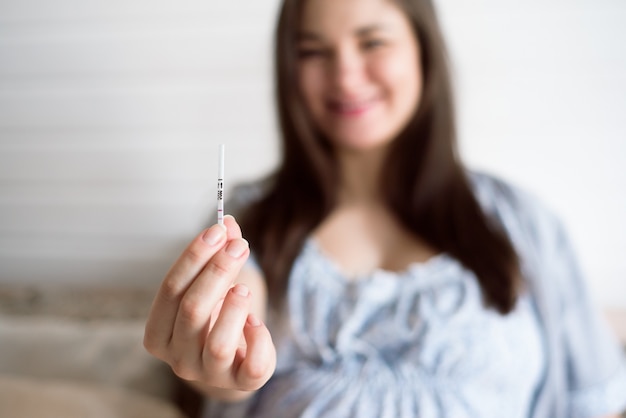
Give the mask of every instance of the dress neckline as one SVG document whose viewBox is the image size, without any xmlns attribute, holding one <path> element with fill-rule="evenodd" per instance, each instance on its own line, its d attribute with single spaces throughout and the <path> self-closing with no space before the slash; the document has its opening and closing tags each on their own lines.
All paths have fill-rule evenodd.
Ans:
<svg viewBox="0 0 626 418">
<path fill-rule="evenodd" d="M 396 271 L 377 268 L 367 273 L 352 277 L 345 273 L 342 269 L 323 249 L 319 244 L 314 237 L 310 236 L 305 240 L 304 247 L 304 251 L 312 253 L 324 266 L 328 270 L 332 273 L 333 277 L 337 278 L 347 284 L 354 285 L 367 282 L 380 280 L 391 281 L 395 283 L 404 278 L 416 278 L 434 276 L 440 276 L 440 274 L 434 274 L 448 269 L 452 266 L 456 268 L 461 267 L 457 260 L 445 252 L 441 252 L 431 257 L 425 261 L 415 261 L 408 264 L 404 269 Z"/>
</svg>

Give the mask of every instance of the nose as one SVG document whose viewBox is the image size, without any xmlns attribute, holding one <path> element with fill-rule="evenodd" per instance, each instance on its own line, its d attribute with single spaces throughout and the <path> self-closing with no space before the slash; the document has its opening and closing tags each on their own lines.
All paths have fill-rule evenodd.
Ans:
<svg viewBox="0 0 626 418">
<path fill-rule="evenodd" d="M 366 72 L 365 63 L 363 58 L 359 51 L 347 47 L 338 50 L 335 52 L 330 69 L 330 77 L 335 88 L 342 94 L 349 94 L 353 92 L 363 83 L 366 78 Z"/>
</svg>

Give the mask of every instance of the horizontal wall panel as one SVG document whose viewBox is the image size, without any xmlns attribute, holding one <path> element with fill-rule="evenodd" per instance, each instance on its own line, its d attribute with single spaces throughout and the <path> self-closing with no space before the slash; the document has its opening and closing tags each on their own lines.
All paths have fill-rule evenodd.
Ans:
<svg viewBox="0 0 626 418">
<path fill-rule="evenodd" d="M 265 21 L 268 16 L 272 16 L 278 2 L 274 0 L 257 0 L 253 1 L 235 0 L 224 1 L 208 0 L 195 0 L 182 2 L 173 0 L 156 0 L 152 1 L 138 0 L 85 1 L 79 0 L 67 0 L 51 2 L 39 0 L 21 0 L 0 2 L 0 22 L 20 22 L 62 20 L 84 21 L 104 19 L 122 20 L 126 18 L 153 18 L 177 16 L 193 16 L 199 14 L 213 14 L 236 22 L 237 18 L 249 20 L 261 19 Z"/>
<path fill-rule="evenodd" d="M 79 254 L 73 259 L 53 259 L 29 256 L 20 258 L 0 256 L 0 276 L 2 281 L 22 284 L 70 284 L 87 286 L 126 285 L 148 285 L 154 287 L 155 291 L 175 258 L 170 256 L 158 261 L 151 260 L 147 261 L 139 258 L 121 260 L 117 259 L 101 260 L 92 260 Z"/>
<path fill-rule="evenodd" d="M 207 199 L 206 203 L 197 201 L 193 204 L 163 207 L 126 205 L 121 204 L 109 205 L 42 205 L 37 207 L 27 206 L 18 207 L 11 205 L 5 205 L 0 208 L 0 231 L 4 240 L 7 236 L 40 231 L 44 234 L 57 234 L 61 236 L 75 233 L 101 235 L 111 233 L 115 235 L 128 235 L 128 231 L 133 231 L 137 234 L 147 233 L 152 235 L 171 236 L 177 231 L 182 230 L 186 231 L 199 230 L 214 218 L 214 213 L 209 209 L 215 206 Z"/>
<path fill-rule="evenodd" d="M 2 164 L 0 164 L 0 185 L 11 186 L 11 181 L 53 183 L 64 181 L 69 185 L 90 185 L 106 188 L 109 181 L 111 185 L 160 186 L 167 187 L 184 181 L 194 185 L 208 180 L 212 181 L 217 169 L 217 150 L 219 142 L 227 144 L 226 170 L 229 178 L 245 176 L 246 165 L 255 164 L 246 171 L 257 171 L 271 168 L 269 156 L 274 154 L 273 149 L 264 145 L 269 141 L 263 137 L 250 135 L 249 139 L 242 144 L 234 143 L 230 146 L 227 138 L 216 138 L 207 139 L 207 145 L 202 147 L 171 149 L 116 150 L 68 150 L 68 148 L 35 150 L 2 150 Z M 264 161 L 258 161 L 259 152 L 265 155 Z"/>
<path fill-rule="evenodd" d="M 59 151 L 82 152 L 87 151 L 100 152 L 123 151 L 138 152 L 143 151 L 152 152 L 167 151 L 215 153 L 218 143 L 225 143 L 233 146 L 239 152 L 255 152 L 261 149 L 275 149 L 277 145 L 277 136 L 272 121 L 258 121 L 259 127 L 249 123 L 226 127 L 215 126 L 177 127 L 162 128 L 149 126 L 136 128 L 116 127 L 111 126 L 92 128 L 87 127 L 47 128 L 29 126 L 10 128 L 0 128 L 0 152 L 10 151 L 21 152 L 32 151 L 36 152 Z"/>
<path fill-rule="evenodd" d="M 94 93 L 89 91 L 49 92 L 0 93 L 0 129 L 20 127 L 50 128 L 67 127 L 102 127 L 121 126 L 130 128 L 139 127 L 192 127 L 204 126 L 219 127 L 236 126 L 242 124 L 242 116 L 253 125 L 267 123 L 272 120 L 272 112 L 268 104 L 268 88 L 264 86 L 253 88 L 249 86 L 232 87 L 228 89 L 216 87 L 195 90 L 194 92 L 186 89 L 177 91 L 150 91 L 139 94 L 132 91 L 127 92 L 115 91 Z"/>
<path fill-rule="evenodd" d="M 115 75 L 182 74 L 203 74 L 208 77 L 213 77 L 217 74 L 222 74 L 226 77 L 253 73 L 261 67 L 266 71 L 268 67 L 270 50 L 268 45 L 250 44 L 248 36 L 242 36 L 240 31 L 228 32 L 206 31 L 199 33 L 185 33 L 181 35 L 147 35 L 139 39 L 133 38 L 91 39 L 81 37 L 68 40 L 43 39 L 31 41 L 8 40 L 0 41 L 0 75 L 7 77 L 40 77 L 100 75 L 108 77 Z M 227 43 L 221 42 L 222 39 L 229 39 Z"/>
</svg>

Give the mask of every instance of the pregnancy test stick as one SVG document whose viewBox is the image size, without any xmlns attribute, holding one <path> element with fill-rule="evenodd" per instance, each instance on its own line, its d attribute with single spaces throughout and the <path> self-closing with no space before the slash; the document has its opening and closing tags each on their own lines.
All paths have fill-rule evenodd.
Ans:
<svg viewBox="0 0 626 418">
<path fill-rule="evenodd" d="M 220 144 L 219 149 L 218 171 L 217 190 L 217 220 L 218 224 L 223 225 L 224 211 L 223 195 L 224 173 L 224 144 Z"/>
</svg>

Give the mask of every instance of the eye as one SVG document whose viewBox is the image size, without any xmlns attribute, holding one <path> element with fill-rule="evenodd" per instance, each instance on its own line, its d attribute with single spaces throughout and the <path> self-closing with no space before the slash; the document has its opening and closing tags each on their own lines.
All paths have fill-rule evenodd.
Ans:
<svg viewBox="0 0 626 418">
<path fill-rule="evenodd" d="M 310 58 L 323 57 L 326 53 L 327 52 L 322 49 L 316 48 L 301 48 L 297 51 L 297 55 L 299 59 L 306 59 Z"/>
<path fill-rule="evenodd" d="M 370 39 L 363 41 L 361 44 L 361 48 L 365 49 L 366 50 L 371 50 L 376 49 L 385 45 L 385 42 L 381 39 Z"/>
</svg>

